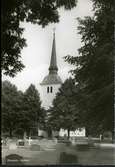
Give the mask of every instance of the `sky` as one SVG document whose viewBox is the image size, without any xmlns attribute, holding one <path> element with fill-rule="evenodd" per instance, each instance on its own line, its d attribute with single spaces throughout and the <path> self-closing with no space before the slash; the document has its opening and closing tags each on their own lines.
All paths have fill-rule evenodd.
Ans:
<svg viewBox="0 0 115 167">
<path fill-rule="evenodd" d="M 11 83 L 16 85 L 18 89 L 24 92 L 30 85 L 30 84 L 34 84 L 40 93 L 41 89 L 40 84 L 45 76 L 48 74 L 48 70 L 50 62 L 52 46 L 53 38 L 53 30 L 54 26 L 56 28 L 55 32 L 56 42 L 56 53 L 57 57 L 58 73 L 61 78 L 63 82 L 70 76 L 69 71 L 74 68 L 73 66 L 64 61 L 63 57 L 69 55 L 73 56 L 77 56 L 78 54 L 78 50 L 81 46 L 81 37 L 78 33 L 77 29 L 78 23 L 76 19 L 78 17 L 82 18 L 85 16 L 91 16 L 93 15 L 92 8 L 92 4 L 91 0 L 78 0 L 78 6 L 73 9 L 69 11 L 65 11 L 62 7 L 59 11 L 60 18 L 60 22 L 55 24 L 50 24 L 44 28 L 38 25 L 34 25 L 30 23 L 21 23 L 21 26 L 25 28 L 25 30 L 22 36 L 26 39 L 27 47 L 24 47 L 21 53 L 22 59 L 21 59 L 25 67 L 22 71 L 17 74 L 16 77 L 13 78 L 6 76 L 3 75 L 2 80 L 9 80 Z"/>
</svg>

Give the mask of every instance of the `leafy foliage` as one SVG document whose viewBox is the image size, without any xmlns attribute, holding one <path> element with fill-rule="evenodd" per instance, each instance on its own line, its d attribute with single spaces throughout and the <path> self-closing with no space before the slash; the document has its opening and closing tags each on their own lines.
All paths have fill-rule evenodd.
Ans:
<svg viewBox="0 0 115 167">
<path fill-rule="evenodd" d="M 81 92 L 81 96 L 77 98 L 77 101 L 80 101 L 79 106 L 80 111 L 81 115 L 81 120 L 86 127 L 88 127 L 89 133 L 101 133 L 105 130 L 113 131 L 113 73 L 113 69 L 114 61 L 113 57 L 114 49 L 114 23 L 113 0 L 107 1 L 93 0 L 94 12 L 95 12 L 93 17 L 87 17 L 83 20 L 78 18 L 79 25 L 78 27 L 79 33 L 82 37 L 81 38 L 83 45 L 79 50 L 79 56 L 75 57 L 67 56 L 66 55 L 65 60 L 72 64 L 76 65 L 76 69 L 72 71 L 74 77 L 79 86 Z"/>
<path fill-rule="evenodd" d="M 9 81 L 4 81 L 2 84 L 2 102 L 1 100 L 2 104 L 2 130 L 5 132 L 9 132 L 10 136 L 12 136 L 12 134 L 13 130 L 14 130 L 18 127 L 18 123 L 20 116 L 20 111 L 21 113 L 20 106 L 22 102 L 21 99 L 20 95 L 21 97 L 21 92 L 18 92 L 16 86 L 11 84 Z"/>
<path fill-rule="evenodd" d="M 38 125 L 44 127 L 45 117 L 45 113 L 43 109 L 41 108 L 41 104 L 39 94 L 34 85 L 30 85 L 30 86 L 26 91 L 25 93 L 22 92 L 17 90 L 16 86 L 11 84 L 9 81 L 4 81 L 2 84 L 2 128 L 3 132 L 9 132 L 10 136 L 11 136 L 15 133 L 19 134 L 21 130 L 21 132 L 22 136 L 25 130 L 29 135 L 31 128 L 36 129 L 38 128 Z"/>
<path fill-rule="evenodd" d="M 34 24 L 42 25 L 43 27 L 49 24 L 49 23 L 58 22 L 59 20 L 58 8 L 63 7 L 67 10 L 69 10 L 74 7 L 76 6 L 77 2 L 76 0 L 71 0 L 73 1 L 67 0 L 49 0 L 51 1 L 45 0 L 2 0 L 2 10 L 1 14 L 2 30 L 1 38 L 2 46 L 2 57 L 1 66 L 4 74 L 13 77 L 20 71 L 24 68 L 24 66 L 21 61 L 21 50 L 25 45 L 26 47 L 26 42 L 25 40 L 22 36 L 24 29 L 20 27 L 20 23 L 24 21 L 33 23 Z"/>
<path fill-rule="evenodd" d="M 79 117 L 75 104 L 75 98 L 74 98 L 76 91 L 76 87 L 71 77 L 64 82 L 59 90 L 59 91 L 56 96 L 56 97 L 53 102 L 53 106 L 50 110 L 50 116 L 48 122 L 54 130 L 59 130 L 61 128 L 70 130 L 74 129 L 78 126 L 79 122 Z"/>
<path fill-rule="evenodd" d="M 21 120 L 22 124 L 22 127 L 26 129 L 25 130 L 29 132 L 31 128 L 38 128 L 38 124 L 40 121 L 42 113 L 41 110 L 41 104 L 39 94 L 34 85 L 31 84 L 27 90 L 25 92 L 23 98 L 22 112 L 23 116 L 21 117 L 22 121 Z"/>
</svg>

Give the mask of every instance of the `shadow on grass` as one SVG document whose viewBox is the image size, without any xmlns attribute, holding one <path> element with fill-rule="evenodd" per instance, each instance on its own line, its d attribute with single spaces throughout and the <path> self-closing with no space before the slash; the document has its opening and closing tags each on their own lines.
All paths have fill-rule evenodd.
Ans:
<svg viewBox="0 0 115 167">
<path fill-rule="evenodd" d="M 66 164 L 71 163 L 78 163 L 78 157 L 76 155 L 65 153 L 67 152 L 62 152 L 60 155 L 59 163 L 61 164 L 64 163 Z"/>
</svg>

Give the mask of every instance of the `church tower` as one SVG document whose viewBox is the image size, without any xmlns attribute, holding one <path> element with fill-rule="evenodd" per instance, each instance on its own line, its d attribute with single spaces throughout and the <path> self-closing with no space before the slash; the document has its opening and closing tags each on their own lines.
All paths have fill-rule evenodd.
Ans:
<svg viewBox="0 0 115 167">
<path fill-rule="evenodd" d="M 55 36 L 55 31 L 53 34 L 53 41 L 52 50 L 50 64 L 49 69 L 49 73 L 43 80 L 40 85 L 41 85 L 42 89 L 41 100 L 42 98 L 42 106 L 46 109 L 48 109 L 51 105 L 52 107 L 52 102 L 55 97 L 57 92 L 58 92 L 58 90 L 62 83 L 62 81 L 58 74 L 57 60 L 56 57 L 56 51 Z"/>
</svg>

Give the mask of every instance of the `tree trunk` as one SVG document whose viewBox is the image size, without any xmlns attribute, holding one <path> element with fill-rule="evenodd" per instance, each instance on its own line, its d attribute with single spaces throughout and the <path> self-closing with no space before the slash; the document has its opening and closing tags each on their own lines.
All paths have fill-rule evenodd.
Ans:
<svg viewBox="0 0 115 167">
<path fill-rule="evenodd" d="M 115 128 L 114 126 L 112 133 L 112 143 L 115 143 Z"/>
<path fill-rule="evenodd" d="M 70 129 L 66 130 L 68 131 L 68 140 L 70 137 Z"/>
<path fill-rule="evenodd" d="M 26 139 L 27 135 L 26 131 L 25 130 L 23 135 L 24 141 Z"/>
<path fill-rule="evenodd" d="M 9 134 L 12 139 L 12 128 L 9 129 Z"/>
</svg>

